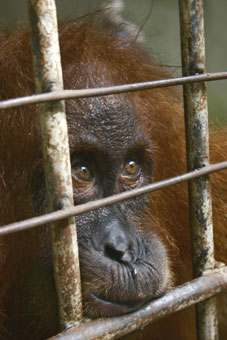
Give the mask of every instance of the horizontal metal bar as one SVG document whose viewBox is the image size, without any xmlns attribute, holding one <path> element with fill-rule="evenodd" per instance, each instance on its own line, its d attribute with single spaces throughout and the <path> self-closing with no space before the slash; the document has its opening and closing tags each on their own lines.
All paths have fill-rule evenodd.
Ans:
<svg viewBox="0 0 227 340">
<path fill-rule="evenodd" d="M 16 222 L 11 224 L 0 227 L 0 236 L 11 233 L 25 230 L 40 226 L 41 225 L 74 216 L 96 209 L 100 208 L 104 206 L 111 205 L 123 200 L 133 198 L 133 197 L 151 192 L 165 188 L 169 186 L 193 179 L 202 176 L 215 172 L 223 170 L 227 168 L 227 161 L 207 166 L 203 168 L 178 176 L 165 180 L 155 183 L 147 185 L 143 187 L 124 192 L 105 198 L 94 201 L 89 202 L 73 207 L 74 206 L 69 207 L 65 210 L 62 210 L 29 219 L 20 222 Z"/>
<path fill-rule="evenodd" d="M 54 93 L 50 93 L 40 94 L 1 101 L 0 104 L 0 109 L 6 109 L 14 107 L 32 104 L 37 103 L 41 103 L 49 101 L 54 101 L 64 99 L 82 98 L 87 97 L 100 96 L 130 92 L 142 90 L 147 90 L 155 88 L 166 87 L 181 85 L 191 83 L 210 81 L 227 79 L 227 72 L 220 72 L 216 73 L 208 73 L 200 75 L 167 79 L 161 80 L 138 83 L 123 85 L 100 88 L 87 89 L 71 90 L 55 91 Z"/>
<path fill-rule="evenodd" d="M 151 322 L 197 303 L 209 298 L 221 291 L 225 290 L 227 287 L 227 267 L 223 267 L 222 269 L 216 270 L 210 273 L 192 281 L 186 283 L 169 292 L 162 297 L 148 304 L 143 308 L 132 313 L 120 317 L 99 319 L 85 323 L 78 328 L 74 327 L 54 337 L 48 340 L 55 340 L 59 339 L 66 340 L 80 340 L 84 339 L 88 340 L 101 339 L 114 339 L 129 333 L 139 328 L 142 328 Z"/>
</svg>

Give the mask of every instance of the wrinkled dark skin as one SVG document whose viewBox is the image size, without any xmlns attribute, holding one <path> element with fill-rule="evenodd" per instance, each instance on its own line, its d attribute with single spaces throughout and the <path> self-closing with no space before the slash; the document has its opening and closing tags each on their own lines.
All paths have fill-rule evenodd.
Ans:
<svg viewBox="0 0 227 340">
<path fill-rule="evenodd" d="M 84 313 L 88 317 L 93 318 L 125 314 L 136 309 L 164 293 L 172 287 L 192 278 L 187 192 L 187 184 L 182 184 L 153 194 L 145 195 L 77 216 L 76 221 L 78 232 Z M 185 172 L 185 158 L 184 127 L 180 94 L 173 89 L 164 89 L 94 98 L 68 100 L 66 105 L 75 205 L 111 195 Z M 1 238 L 0 283 L 0 338 L 8 340 L 25 339 L 44 339 L 58 333 L 58 309 L 54 283 L 49 230 L 47 225 L 37 229 Z M 166 78 L 168 74 L 151 59 L 143 48 L 134 42 L 96 28 L 89 19 L 87 22 L 68 23 L 60 26 L 60 40 L 65 88 L 83 88 L 113 85 Z M 24 107 L 0 112 L 1 159 L 0 174 L 1 225 L 46 213 L 47 209 L 37 106 Z M 35 93 L 34 87 L 31 52 L 28 33 L 5 33 L 0 34 L 1 47 L 0 58 L 0 95 L 2 99 Z M 131 335 L 136 339 L 195 339 L 194 313 L 191 309 L 173 315 Z M 213 175 L 215 183 L 213 192 L 215 225 L 220 226 L 215 230 L 216 256 L 219 261 L 224 261 L 226 257 L 226 214 L 222 211 L 226 203 L 226 180 L 223 173 Z M 212 132 L 211 141 L 212 162 L 223 161 L 227 151 L 226 131 L 223 127 L 223 132 Z M 221 339 L 226 339 L 224 308 L 220 310 Z"/>
</svg>

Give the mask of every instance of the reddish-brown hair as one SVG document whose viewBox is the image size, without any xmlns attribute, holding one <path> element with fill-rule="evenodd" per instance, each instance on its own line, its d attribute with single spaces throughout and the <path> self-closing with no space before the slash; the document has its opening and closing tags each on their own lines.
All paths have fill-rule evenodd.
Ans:
<svg viewBox="0 0 227 340">
<path fill-rule="evenodd" d="M 166 70 L 147 55 L 147 50 L 123 37 L 117 37 L 112 33 L 95 27 L 89 18 L 60 25 L 60 40 L 65 88 L 72 89 L 113 85 L 162 79 L 168 77 Z M 41 338 L 52 335 L 57 331 L 56 316 L 52 310 L 53 306 L 48 306 L 44 318 L 38 305 L 48 294 L 52 294 L 49 287 L 43 292 L 44 285 L 42 272 L 35 282 L 24 283 L 27 273 L 32 271 L 35 265 L 38 269 L 41 261 L 52 261 L 49 257 L 49 232 L 45 227 L 1 238 L 0 243 L 1 254 L 0 265 L 0 336 L 11 339 L 10 333 L 14 328 L 18 328 L 18 334 L 31 334 L 31 338 Z M 32 105 L 26 107 L 0 111 L 0 152 L 1 156 L 0 171 L 0 185 L 1 225 L 28 218 L 37 213 L 32 190 L 37 179 L 34 175 L 35 169 L 39 169 L 42 157 L 37 106 Z M 172 88 L 162 88 L 127 95 L 136 107 L 138 121 L 152 140 L 155 157 L 153 180 L 156 181 L 184 173 L 186 169 L 184 126 L 181 93 Z M 181 184 L 150 195 L 150 208 L 142 214 L 143 225 L 149 225 L 151 219 L 156 221 L 157 232 L 164 241 L 169 251 L 172 271 L 174 272 L 174 285 L 192 279 L 188 202 L 187 204 L 187 184 Z M 30 40 L 27 32 L 13 32 L 9 31 L 0 32 L 0 100 L 33 94 L 35 90 L 34 86 Z M 223 172 L 212 175 L 212 192 L 213 196 L 216 260 L 225 262 L 227 253 L 226 241 L 227 237 L 227 182 Z M 142 339 L 163 339 L 167 338 L 182 339 L 194 339 L 194 317 L 188 318 L 189 311 L 176 313 L 164 321 L 157 322 L 140 334 Z M 211 152 L 211 162 L 224 161 L 227 153 L 227 128 L 219 128 L 218 130 L 212 129 L 210 138 Z M 21 315 L 17 315 L 18 304 L 26 304 L 29 299 L 33 299 L 30 305 L 30 313 L 40 312 L 40 324 L 31 322 L 22 306 Z M 18 300 L 19 292 L 24 289 L 28 289 L 28 295 L 25 301 Z M 69 101 L 67 105 L 75 105 L 74 101 Z M 69 126 L 73 118 L 69 117 Z M 25 325 L 28 331 L 23 333 Z M 223 327 L 223 335 L 227 333 Z M 85 98 L 79 104 L 85 103 Z"/>
</svg>

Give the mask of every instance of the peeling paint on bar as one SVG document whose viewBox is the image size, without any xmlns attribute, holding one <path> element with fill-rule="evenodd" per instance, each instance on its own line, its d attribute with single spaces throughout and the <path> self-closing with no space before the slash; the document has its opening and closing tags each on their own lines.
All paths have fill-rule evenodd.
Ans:
<svg viewBox="0 0 227 340">
<path fill-rule="evenodd" d="M 190 210 L 193 250 L 193 262 L 194 276 L 197 277 L 203 275 L 208 271 L 213 269 L 215 264 L 213 236 L 212 213 L 211 191 L 209 177 L 205 176 L 189 182 Z M 207 100 L 205 83 L 199 83 L 190 85 L 184 85 L 184 97 L 185 117 L 188 171 L 191 171 L 199 167 L 200 168 L 209 164 L 209 141 Z M 183 76 L 202 74 L 205 72 L 205 48 L 204 33 L 203 4 L 203 0 L 179 0 L 181 27 L 181 38 L 182 56 Z M 214 298 L 196 306 L 197 328 L 197 335 L 199 340 L 215 340 L 218 336 L 216 309 L 215 305 L 216 299 Z"/>
<path fill-rule="evenodd" d="M 39 111 L 42 137 L 43 141 L 43 153 L 47 192 L 48 192 L 49 210 L 52 211 L 60 209 L 65 210 L 73 205 L 73 195 L 67 126 L 65 111 L 65 106 L 63 101 L 56 101 L 51 103 L 44 103 L 39 106 Z M 78 250 L 76 229 L 74 216 L 70 218 L 55 222 L 51 227 L 52 235 L 52 247 L 55 275 L 55 280 L 59 306 L 60 322 L 62 329 L 78 324 L 82 317 L 82 302 Z M 36 92 L 53 92 L 63 90 L 63 82 L 58 38 L 58 34 L 55 3 L 54 0 L 29 0 L 29 11 L 32 37 L 33 55 L 35 72 Z"/>
<path fill-rule="evenodd" d="M 211 297 L 221 291 L 227 289 L 227 267 L 216 270 L 211 273 L 194 280 L 186 283 L 169 292 L 162 297 L 157 299 L 138 310 L 132 313 L 118 317 L 106 318 L 99 319 L 85 323 L 78 328 L 72 328 L 48 340 L 81 340 L 116 339 L 139 328 L 143 328 L 151 322 L 157 319 L 161 318 Z"/>
</svg>

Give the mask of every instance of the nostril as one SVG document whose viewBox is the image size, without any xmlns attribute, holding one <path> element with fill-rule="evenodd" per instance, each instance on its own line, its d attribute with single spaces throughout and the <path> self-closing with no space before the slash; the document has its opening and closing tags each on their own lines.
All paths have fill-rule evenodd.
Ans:
<svg viewBox="0 0 227 340">
<path fill-rule="evenodd" d="M 109 257 L 109 258 L 118 262 L 131 262 L 132 257 L 129 251 L 128 247 L 123 247 L 119 245 L 115 245 L 112 243 L 106 243 L 105 248 L 105 256 Z"/>
<path fill-rule="evenodd" d="M 116 248 L 113 243 L 106 243 L 105 248 L 105 256 L 106 256 L 113 260 L 120 262 L 121 259 L 124 254 L 124 249 Z"/>
</svg>

